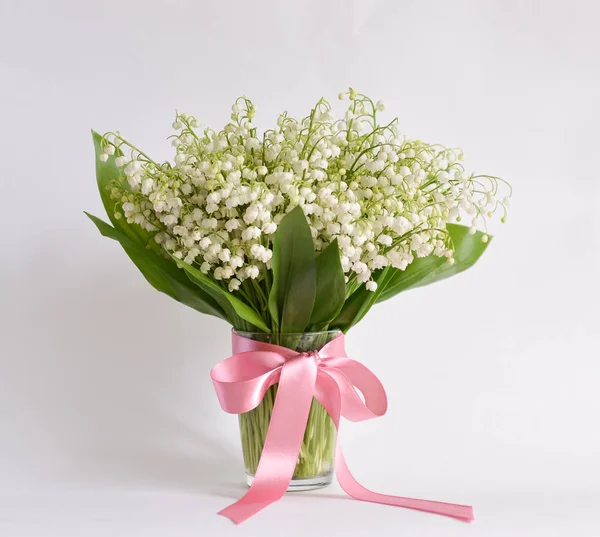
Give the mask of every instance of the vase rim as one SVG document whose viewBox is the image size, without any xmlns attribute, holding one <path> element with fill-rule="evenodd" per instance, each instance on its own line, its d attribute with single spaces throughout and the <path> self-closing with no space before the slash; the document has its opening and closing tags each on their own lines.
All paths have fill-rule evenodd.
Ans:
<svg viewBox="0 0 600 537">
<path fill-rule="evenodd" d="M 321 335 L 343 334 L 340 329 L 334 329 L 322 331 L 302 332 L 292 332 L 278 333 L 274 332 L 270 333 L 258 331 L 250 331 L 238 330 L 232 327 L 232 332 L 243 337 L 254 336 L 274 335 L 285 336 Z"/>
</svg>

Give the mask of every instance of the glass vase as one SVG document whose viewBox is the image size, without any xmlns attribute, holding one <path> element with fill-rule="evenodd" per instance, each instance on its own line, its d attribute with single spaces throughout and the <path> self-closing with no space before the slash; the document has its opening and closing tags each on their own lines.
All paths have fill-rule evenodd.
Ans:
<svg viewBox="0 0 600 537">
<path fill-rule="evenodd" d="M 306 428 L 297 464 L 288 491 L 298 491 L 316 489 L 329 485 L 333 477 L 336 439 L 336 430 L 333 421 L 319 402 L 313 398 Z M 251 411 L 239 415 L 241 437 L 247 484 L 251 486 L 261 455 L 277 392 L 277 383 L 268 389 L 261 403 Z M 296 334 L 275 334 L 235 331 L 242 337 L 266 343 L 278 345 L 302 352 L 318 350 L 341 333 L 338 329 L 332 331 Z"/>
</svg>

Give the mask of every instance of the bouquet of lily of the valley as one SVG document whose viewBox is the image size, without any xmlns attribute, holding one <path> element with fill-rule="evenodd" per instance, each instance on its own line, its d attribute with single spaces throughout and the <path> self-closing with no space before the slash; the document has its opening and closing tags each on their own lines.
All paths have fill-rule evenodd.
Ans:
<svg viewBox="0 0 600 537">
<path fill-rule="evenodd" d="M 504 222 L 511 188 L 498 177 L 468 173 L 463 166 L 463 151 L 412 139 L 401 133 L 397 120 L 379 121 L 385 106 L 351 90 L 338 96 L 350 104 L 342 117 L 336 118 L 328 101 L 320 99 L 307 117 L 297 120 L 283 112 L 272 129 L 260 133 L 254 124 L 256 106 L 243 96 L 232 106 L 231 121 L 220 131 L 202 127 L 195 117 L 177 113 L 173 126 L 174 162 L 158 162 L 115 132 L 94 136 L 97 181 L 110 224 L 88 214 L 103 235 L 116 239 L 152 287 L 199 311 L 229 321 L 239 336 L 304 352 L 317 350 L 359 322 L 373 306 L 399 293 L 452 276 L 474 265 L 489 244 L 486 221 L 498 210 Z M 331 470 L 336 435 L 329 415 L 317 401 L 313 401 L 294 476 L 295 480 L 321 477 Z M 277 389 L 277 384 L 271 386 L 258 406 L 240 417 L 247 474 L 254 476 L 261 455 Z"/>
</svg>

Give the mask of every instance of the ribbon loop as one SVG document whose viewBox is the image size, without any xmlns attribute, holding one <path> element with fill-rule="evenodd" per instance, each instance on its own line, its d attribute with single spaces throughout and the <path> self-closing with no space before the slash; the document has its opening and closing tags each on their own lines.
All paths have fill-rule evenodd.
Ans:
<svg viewBox="0 0 600 537">
<path fill-rule="evenodd" d="M 384 415 L 387 409 L 387 399 L 384 387 L 379 380 L 368 368 L 345 355 L 343 335 L 338 336 L 318 351 L 299 353 L 287 348 L 248 339 L 233 333 L 233 355 L 213 368 L 211 375 L 220 404 L 226 412 L 241 413 L 251 410 L 259 405 L 267 389 L 275 383 L 279 385 L 261 457 L 252 486 L 242 498 L 219 513 L 239 524 L 282 497 L 291 482 L 303 439 L 313 396 L 321 403 L 339 430 L 340 415 L 351 421 L 361 421 Z M 339 483 L 347 494 L 358 500 L 409 508 L 452 517 L 464 521 L 473 521 L 473 509 L 468 506 L 379 494 L 366 489 L 355 480 L 347 467 L 338 438 L 336 453 L 336 472 Z"/>
</svg>

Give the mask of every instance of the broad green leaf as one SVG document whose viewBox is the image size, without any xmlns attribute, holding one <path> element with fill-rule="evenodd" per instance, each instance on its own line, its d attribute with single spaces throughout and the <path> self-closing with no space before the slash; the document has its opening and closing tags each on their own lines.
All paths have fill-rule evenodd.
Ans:
<svg viewBox="0 0 600 537">
<path fill-rule="evenodd" d="M 206 313 L 215 314 L 228 321 L 238 329 L 251 330 L 255 327 L 268 332 L 268 328 L 262 319 L 247 305 L 223 290 L 211 280 L 201 273 L 199 273 L 215 287 L 208 288 L 206 284 L 200 286 L 189 270 L 180 270 L 177 265 L 184 265 L 182 261 L 163 257 L 161 248 L 153 239 L 153 234 L 134 224 L 128 224 L 124 218 L 119 219 L 115 218 L 115 201 L 110 196 L 111 184 L 117 183 L 126 190 L 130 189 L 128 183 L 115 163 L 115 157 L 123 154 L 118 150 L 104 162 L 99 157 L 103 150 L 102 143 L 102 136 L 92 130 L 96 160 L 96 174 L 98 186 L 105 209 L 114 228 L 90 215 L 102 233 L 121 242 L 129 256 L 151 284 L 157 289 L 182 302 Z M 202 311 L 201 306 L 212 311 Z"/>
<path fill-rule="evenodd" d="M 376 282 L 378 287 L 375 292 L 367 290 L 365 284 L 362 284 L 346 301 L 339 315 L 330 324 L 330 329 L 337 328 L 345 332 L 360 321 L 377 301 L 380 295 L 386 287 L 393 273 L 390 270 L 390 266 L 373 273 L 372 279 Z"/>
<path fill-rule="evenodd" d="M 265 332 L 271 331 L 259 313 L 250 306 L 217 284 L 209 277 L 191 265 L 173 257 L 177 264 L 186 272 L 190 280 L 204 291 L 214 298 L 228 315 L 231 320 L 233 312 L 245 321 Z M 245 327 L 239 325 L 239 323 L 232 322 L 235 328 L 240 329 L 245 329 Z"/>
<path fill-rule="evenodd" d="M 100 219 L 90 214 L 85 213 L 94 223 L 103 236 L 111 238 L 119 242 L 127 254 L 149 283 L 157 290 L 198 311 L 227 320 L 225 313 L 216 301 L 209 295 L 190 282 L 183 272 L 179 270 L 175 264 L 149 249 L 139 244 L 127 236 L 120 230 L 112 227 Z"/>
<path fill-rule="evenodd" d="M 268 302 L 269 310 L 281 333 L 299 333 L 304 331 L 310 321 L 315 300 L 316 288 L 316 267 L 314 247 L 311 232 L 302 208 L 298 206 L 285 216 L 280 223 L 275 234 L 272 260 L 273 282 Z"/>
<path fill-rule="evenodd" d="M 454 246 L 454 264 L 448 264 L 446 258 L 432 255 L 422 258 L 417 258 L 403 271 L 396 269 L 392 269 L 393 275 L 389 282 L 378 298 L 378 302 L 386 300 L 405 290 L 424 286 L 448 278 L 469 268 L 478 260 L 487 248 L 489 241 L 485 243 L 482 241 L 483 233 L 479 232 L 471 235 L 468 228 L 462 225 L 448 224 L 447 227 Z"/>
<path fill-rule="evenodd" d="M 115 163 L 115 158 L 123 154 L 120 150 L 116 149 L 115 154 L 109 157 L 107 161 L 103 162 L 99 157 L 103 150 L 102 142 L 103 137 L 95 131 L 92 131 L 95 153 L 95 161 L 97 185 L 107 215 L 114 228 L 121 231 L 128 237 L 138 243 L 148 246 L 156 252 L 160 251 L 160 246 L 156 244 L 153 239 L 153 234 L 134 224 L 128 224 L 124 218 L 118 219 L 114 217 L 117 200 L 112 199 L 110 195 L 111 183 L 117 182 L 126 190 L 130 190 L 129 185 L 123 175 Z"/>
<path fill-rule="evenodd" d="M 326 325 L 336 317 L 340 312 L 344 304 L 346 287 L 344 273 L 341 264 L 337 239 L 336 239 L 325 248 L 316 258 L 316 293 L 314 305 L 310 320 L 310 326 Z"/>
</svg>

